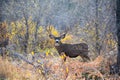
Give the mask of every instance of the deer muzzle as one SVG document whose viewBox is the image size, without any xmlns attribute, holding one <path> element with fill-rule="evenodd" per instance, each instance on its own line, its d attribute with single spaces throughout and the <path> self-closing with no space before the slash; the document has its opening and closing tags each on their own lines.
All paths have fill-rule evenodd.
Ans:
<svg viewBox="0 0 120 80">
<path fill-rule="evenodd" d="M 59 46 L 60 45 L 60 41 L 61 40 L 57 39 L 55 41 L 55 46 Z"/>
</svg>

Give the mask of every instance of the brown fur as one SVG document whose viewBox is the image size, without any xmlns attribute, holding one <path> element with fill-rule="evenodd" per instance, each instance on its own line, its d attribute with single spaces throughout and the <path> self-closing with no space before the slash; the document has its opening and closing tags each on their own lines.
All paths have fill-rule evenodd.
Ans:
<svg viewBox="0 0 120 80">
<path fill-rule="evenodd" d="M 77 58 L 75 57 L 80 56 L 84 59 L 86 59 L 90 60 L 88 56 L 88 45 L 84 43 L 76 44 L 62 44 L 62 42 L 59 46 L 55 46 L 55 47 L 60 55 L 61 55 L 62 52 L 64 52 L 66 56 L 70 57 L 71 58 Z"/>
</svg>

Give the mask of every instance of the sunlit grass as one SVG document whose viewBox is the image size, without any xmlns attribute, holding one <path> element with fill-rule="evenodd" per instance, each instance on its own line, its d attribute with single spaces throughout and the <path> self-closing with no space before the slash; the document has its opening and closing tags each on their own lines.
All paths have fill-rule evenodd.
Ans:
<svg viewBox="0 0 120 80">
<path fill-rule="evenodd" d="M 8 59 L 2 59 L 0 56 L 0 80 L 37 80 L 41 79 L 42 76 L 38 73 L 36 72 L 31 71 L 30 72 L 29 67 L 31 67 L 25 64 L 24 66 L 28 68 L 24 69 L 23 69 L 19 67 L 14 65 L 7 60 Z"/>
</svg>

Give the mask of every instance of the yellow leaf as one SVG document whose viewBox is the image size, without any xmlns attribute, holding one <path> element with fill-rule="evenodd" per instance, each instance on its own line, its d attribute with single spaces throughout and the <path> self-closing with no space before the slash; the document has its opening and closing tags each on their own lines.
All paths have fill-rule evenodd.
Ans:
<svg viewBox="0 0 120 80">
<path fill-rule="evenodd" d="M 51 51 L 51 55 L 54 56 L 54 55 Z"/>
<path fill-rule="evenodd" d="M 13 35 L 15 35 L 15 32 L 10 33 Z"/>
<path fill-rule="evenodd" d="M 42 63 L 41 67 L 44 68 L 44 65 Z"/>
<path fill-rule="evenodd" d="M 49 31 L 49 27 L 50 29 L 51 34 L 53 34 L 55 36 L 59 36 L 59 34 L 57 30 L 56 30 L 54 26 L 50 25 L 51 26 L 47 27 Z"/>
<path fill-rule="evenodd" d="M 29 72 L 25 75 L 29 77 L 31 76 L 31 73 Z"/>
<path fill-rule="evenodd" d="M 64 54 L 59 57 L 63 59 L 67 56 L 65 54 Z"/>
<path fill-rule="evenodd" d="M 41 73 L 42 72 L 39 68 L 38 72 Z"/>
<path fill-rule="evenodd" d="M 80 42 L 84 41 L 82 40 L 84 39 L 80 38 Z"/>
<path fill-rule="evenodd" d="M 59 57 L 63 59 L 64 58 L 62 54 L 61 56 Z"/>
<path fill-rule="evenodd" d="M 69 70 L 68 67 L 66 67 L 66 71 L 68 74 Z"/>
<path fill-rule="evenodd" d="M 66 35 L 66 37 L 60 41 L 64 42 L 70 40 L 72 40 L 72 35 Z"/>
<path fill-rule="evenodd" d="M 34 52 L 32 50 L 31 54 L 34 55 Z"/>
<path fill-rule="evenodd" d="M 43 27 L 41 25 L 39 28 L 40 33 L 41 32 L 43 31 Z"/>
<path fill-rule="evenodd" d="M 47 50 L 46 55 L 47 57 L 49 55 L 50 51 L 51 50 Z"/>
<path fill-rule="evenodd" d="M 40 60 L 38 60 L 36 61 L 40 63 Z"/>
</svg>

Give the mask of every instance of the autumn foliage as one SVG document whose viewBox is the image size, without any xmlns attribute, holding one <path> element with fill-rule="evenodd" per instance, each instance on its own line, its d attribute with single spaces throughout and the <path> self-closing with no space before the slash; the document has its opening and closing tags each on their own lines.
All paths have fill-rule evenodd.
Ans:
<svg viewBox="0 0 120 80">
<path fill-rule="evenodd" d="M 75 59 L 67 58 L 66 62 L 63 62 L 63 58 L 64 56 L 59 57 L 58 53 L 54 47 L 54 40 L 51 40 L 48 33 L 46 29 L 50 26 L 52 29 L 51 33 L 55 36 L 59 36 L 62 33 L 52 25 L 44 26 L 39 25 L 39 26 L 30 18 L 26 21 L 26 20 L 27 19 L 23 18 L 21 20 L 8 23 L 2 23 L 0 28 L 1 32 L 0 36 L 0 40 L 5 39 L 5 41 L 8 37 L 9 34 L 9 41 L 10 43 L 7 48 L 7 53 L 9 53 L 9 55 L 8 59 L 4 60 L 3 61 L 0 57 L 0 68 L 1 66 L 0 72 L 0 76 L 1 78 L 13 80 L 22 79 L 39 80 L 37 79 L 44 80 L 78 80 L 76 79 L 84 80 L 88 79 L 99 80 L 110 79 L 109 74 L 109 65 L 113 63 L 116 56 L 112 53 L 115 52 L 116 54 L 116 42 L 113 38 L 112 39 L 113 35 L 112 33 L 105 34 L 106 38 L 102 38 L 98 41 L 103 41 L 103 46 L 101 49 L 102 56 L 97 56 L 97 52 L 95 51 L 95 47 L 94 42 L 96 41 L 95 38 L 95 28 L 91 28 L 87 25 L 92 25 L 92 23 L 88 24 L 85 25 L 87 26 L 83 28 L 79 28 L 79 25 L 76 25 L 76 27 L 70 30 L 69 29 L 65 39 L 62 40 L 63 43 L 79 43 L 84 42 L 88 44 L 89 46 L 89 52 L 91 60 L 91 61 L 86 62 L 82 62 L 80 56 Z M 15 56 L 15 57 L 11 56 L 15 53 L 18 53 L 25 56 L 23 57 L 32 63 L 28 63 L 21 59 L 19 61 L 16 57 L 20 57 L 19 56 Z M 112 56 L 113 58 L 112 63 L 110 62 L 109 62 Z M 28 23 L 26 25 L 25 21 Z M 28 36 L 30 37 L 25 37 Z M 27 45 L 26 43 L 27 40 Z M 17 75 L 20 74 L 22 75 Z"/>
</svg>

